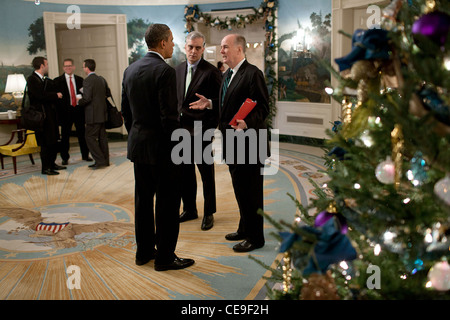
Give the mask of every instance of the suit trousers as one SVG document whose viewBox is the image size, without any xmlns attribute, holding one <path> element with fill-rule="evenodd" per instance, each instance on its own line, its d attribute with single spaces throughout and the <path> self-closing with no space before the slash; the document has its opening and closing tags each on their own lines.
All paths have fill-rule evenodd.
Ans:
<svg viewBox="0 0 450 320">
<path fill-rule="evenodd" d="M 237 232 L 245 236 L 248 241 L 256 245 L 264 245 L 265 242 L 263 226 L 264 222 L 263 216 L 257 213 L 258 209 L 263 209 L 264 204 L 263 185 L 264 175 L 260 172 L 263 167 L 261 164 L 229 164 L 229 171 L 231 175 L 233 188 L 238 205 L 239 206 L 240 216 L 239 226 Z"/>
<path fill-rule="evenodd" d="M 168 264 L 172 262 L 175 257 L 175 250 L 178 238 L 179 230 L 180 186 L 178 182 L 180 171 L 180 166 L 175 165 L 169 161 L 167 163 L 156 165 L 138 163 L 134 162 L 135 186 L 135 234 L 137 247 L 136 256 L 137 259 L 144 259 L 154 254 L 156 245 L 157 252 L 155 260 L 155 264 Z"/>
<path fill-rule="evenodd" d="M 109 165 L 109 150 L 106 130 L 105 127 L 105 123 L 96 123 L 92 124 L 86 124 L 85 131 L 86 142 L 89 150 L 94 160 L 97 165 Z"/>
<path fill-rule="evenodd" d="M 69 151 L 70 149 L 70 136 L 73 124 L 75 125 L 76 133 L 78 140 L 82 157 L 82 159 L 88 158 L 89 154 L 89 150 L 87 146 L 85 135 L 85 118 L 84 111 L 79 107 L 73 107 L 71 106 L 61 121 L 61 137 L 60 150 L 61 158 L 67 161 L 70 157 Z"/>
<path fill-rule="evenodd" d="M 195 166 L 197 166 L 201 176 L 203 186 L 204 208 L 204 216 L 215 214 L 216 210 L 216 196 L 214 163 L 208 164 L 203 161 L 194 164 L 194 139 L 191 135 L 191 162 L 182 166 L 181 182 L 182 181 L 181 193 L 183 204 L 183 211 L 196 212 L 197 210 L 196 202 L 197 194 L 197 179 L 195 170 Z M 202 154 L 206 147 L 212 143 L 212 141 L 202 141 Z"/>
<path fill-rule="evenodd" d="M 42 165 L 41 171 L 49 170 L 53 169 L 55 165 L 55 161 L 57 157 L 58 145 L 56 140 L 48 139 L 43 132 L 35 132 L 36 140 L 39 146 L 41 147 L 40 152 L 41 163 Z"/>
</svg>

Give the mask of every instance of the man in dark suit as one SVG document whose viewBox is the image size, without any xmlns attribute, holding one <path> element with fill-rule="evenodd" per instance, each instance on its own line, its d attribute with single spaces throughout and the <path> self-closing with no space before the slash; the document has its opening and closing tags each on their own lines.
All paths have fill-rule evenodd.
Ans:
<svg viewBox="0 0 450 320">
<path fill-rule="evenodd" d="M 37 143 L 41 147 L 40 154 L 42 166 L 41 173 L 48 175 L 55 175 L 59 174 L 56 170 L 66 169 L 66 167 L 56 165 L 55 162 L 57 154 L 57 145 L 59 137 L 59 133 L 56 114 L 55 104 L 63 97 L 62 93 L 57 91 L 53 81 L 46 76 L 48 72 L 48 62 L 46 58 L 42 57 L 35 57 L 32 62 L 34 71 L 27 79 L 27 94 L 29 95 L 30 105 L 37 106 L 42 105 L 46 116 L 43 130 L 35 132 Z"/>
<path fill-rule="evenodd" d="M 258 209 L 263 209 L 263 176 L 262 172 L 268 149 L 268 141 L 264 141 L 266 153 L 261 156 L 255 146 L 262 146 L 260 139 L 267 139 L 268 135 L 260 136 L 260 129 L 267 134 L 265 121 L 269 111 L 268 101 L 269 96 L 263 73 L 255 66 L 247 62 L 245 58 L 246 39 L 238 34 L 231 34 L 224 37 L 221 43 L 221 53 L 223 60 L 229 67 L 223 76 L 219 99 L 221 103 L 219 123 L 219 128 L 222 133 L 222 146 L 223 154 L 228 165 L 236 198 L 240 212 L 240 219 L 238 231 L 226 235 L 226 239 L 232 241 L 244 240 L 233 247 L 236 252 L 248 252 L 263 247 L 265 243 L 263 228 L 263 217 L 257 213 Z M 247 98 L 257 102 L 255 108 L 249 113 L 245 119 L 237 119 L 237 125 L 230 126 L 229 123 Z M 251 143 L 239 144 L 232 140 L 236 136 L 248 134 L 254 133 L 257 140 Z M 206 101 L 206 97 L 200 97 L 199 103 L 192 104 L 192 108 L 202 108 Z M 258 154 L 257 161 L 252 161 L 252 155 Z M 239 158 L 244 158 L 243 164 L 239 162 Z M 231 154 L 230 147 L 234 149 Z"/>
<path fill-rule="evenodd" d="M 191 138 L 191 157 L 190 162 L 182 165 L 182 181 L 181 192 L 183 204 L 183 211 L 180 217 L 180 222 L 196 219 L 198 217 L 196 204 L 197 186 L 194 159 L 194 155 L 196 150 L 200 151 L 200 148 L 195 149 L 195 145 L 194 141 L 202 141 L 202 145 L 201 149 L 202 155 L 206 147 L 212 143 L 213 136 L 208 142 L 201 139 L 195 139 L 193 134 L 203 136 L 204 132 L 209 129 L 216 129 L 218 122 L 218 98 L 221 79 L 221 75 L 219 70 L 201 57 L 205 49 L 205 38 L 201 33 L 194 31 L 187 35 L 185 47 L 187 60 L 176 67 L 178 102 L 178 109 L 180 116 L 180 120 L 182 127 L 190 132 Z M 201 159 L 196 161 L 197 167 L 200 173 L 203 184 L 204 210 L 204 215 L 201 226 L 202 231 L 212 229 L 214 220 L 213 215 L 216 211 L 216 197 L 214 163 L 205 162 Z M 189 108 L 191 103 L 198 100 L 197 93 L 210 98 L 210 104 L 205 110 L 194 110 Z M 201 126 L 194 133 L 194 121 L 201 121 Z"/>
<path fill-rule="evenodd" d="M 93 161 L 89 156 L 89 150 L 86 143 L 85 136 L 85 119 L 84 108 L 78 105 L 78 100 L 76 96 L 81 94 L 80 90 L 83 86 L 83 78 L 74 74 L 75 69 L 74 60 L 67 57 L 63 62 L 64 73 L 55 79 L 59 89 L 63 93 L 63 97 L 58 106 L 58 119 L 61 126 L 61 136 L 60 149 L 59 149 L 63 165 L 67 165 L 70 157 L 69 151 L 70 147 L 70 136 L 73 124 L 75 128 L 83 161 Z"/>
<path fill-rule="evenodd" d="M 186 268 L 194 264 L 194 260 L 178 258 L 175 253 L 179 230 L 180 189 L 179 191 L 180 166 L 175 165 L 171 158 L 171 150 L 173 146 L 171 139 L 172 132 L 180 127 L 177 108 L 176 75 L 175 70 L 164 61 L 172 56 L 174 46 L 172 33 L 169 27 L 163 24 L 151 24 L 146 31 L 145 38 L 149 52 L 141 59 L 133 63 L 125 70 L 123 78 L 122 103 L 122 110 L 125 126 L 128 132 L 128 141 L 127 156 L 134 164 L 135 186 L 135 233 L 137 248 L 135 261 L 137 265 L 143 265 L 155 258 L 155 271 Z M 156 201 L 154 209 L 154 198 L 156 194 Z"/>
<path fill-rule="evenodd" d="M 105 123 L 107 119 L 107 112 L 106 97 L 112 96 L 110 90 L 104 78 L 95 74 L 96 64 L 93 59 L 86 59 L 83 64 L 83 69 L 87 76 L 84 80 L 83 85 L 83 92 L 82 97 L 78 102 L 79 106 L 84 107 L 86 128 L 85 131 L 86 143 L 91 154 L 95 161 L 96 162 L 88 167 L 95 169 L 103 168 L 109 166 L 109 150 Z"/>
</svg>

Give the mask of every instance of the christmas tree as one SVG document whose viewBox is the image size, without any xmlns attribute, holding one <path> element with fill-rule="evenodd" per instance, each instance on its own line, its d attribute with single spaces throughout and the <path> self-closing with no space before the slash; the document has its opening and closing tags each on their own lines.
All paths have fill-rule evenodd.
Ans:
<svg viewBox="0 0 450 320">
<path fill-rule="evenodd" d="M 315 197 L 306 209 L 296 202 L 300 212 L 292 223 L 271 221 L 279 230 L 280 250 L 285 256 L 278 269 L 272 270 L 272 280 L 282 282 L 282 288 L 269 290 L 269 297 L 274 299 L 450 299 L 450 269 L 446 259 L 450 256 L 450 53 L 450 3 L 446 0 L 394 0 L 382 10 L 380 25 L 368 30 L 357 30 L 352 36 L 352 51 L 346 56 L 335 60 L 340 70 L 332 73 L 339 81 L 331 96 L 342 104 L 342 121 L 335 123 L 326 144 L 329 181 L 324 185 L 316 185 Z"/>
</svg>

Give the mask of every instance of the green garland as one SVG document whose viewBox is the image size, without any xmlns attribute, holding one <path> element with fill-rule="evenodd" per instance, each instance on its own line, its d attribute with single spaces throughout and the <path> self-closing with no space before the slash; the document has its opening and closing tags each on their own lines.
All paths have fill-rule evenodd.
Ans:
<svg viewBox="0 0 450 320">
<path fill-rule="evenodd" d="M 216 28 L 219 30 L 233 30 L 233 28 L 245 28 L 246 24 L 251 24 L 262 19 L 264 20 L 266 34 L 265 37 L 265 78 L 269 93 L 269 114 L 266 121 L 269 128 L 272 128 L 272 124 L 273 120 L 276 115 L 276 103 L 278 91 L 278 82 L 275 67 L 277 60 L 276 55 L 277 47 L 276 43 L 275 24 L 276 17 L 275 15 L 278 4 L 278 0 L 264 0 L 261 4 L 259 8 L 253 8 L 254 13 L 247 15 L 237 15 L 231 18 L 227 17 L 223 20 L 219 18 L 213 18 L 211 15 L 203 13 L 199 10 L 197 5 L 189 5 L 185 7 L 185 23 L 186 33 L 193 31 L 193 23 L 203 23 L 207 26 Z"/>
</svg>

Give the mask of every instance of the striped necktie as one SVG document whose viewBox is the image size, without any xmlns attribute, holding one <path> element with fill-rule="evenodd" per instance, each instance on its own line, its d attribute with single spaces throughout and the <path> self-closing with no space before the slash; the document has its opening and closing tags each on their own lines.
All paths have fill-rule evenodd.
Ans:
<svg viewBox="0 0 450 320">
<path fill-rule="evenodd" d="M 233 72 L 233 71 L 234 70 L 230 69 L 225 80 L 222 88 L 221 105 L 223 105 L 224 98 L 228 88 Z"/>
</svg>

